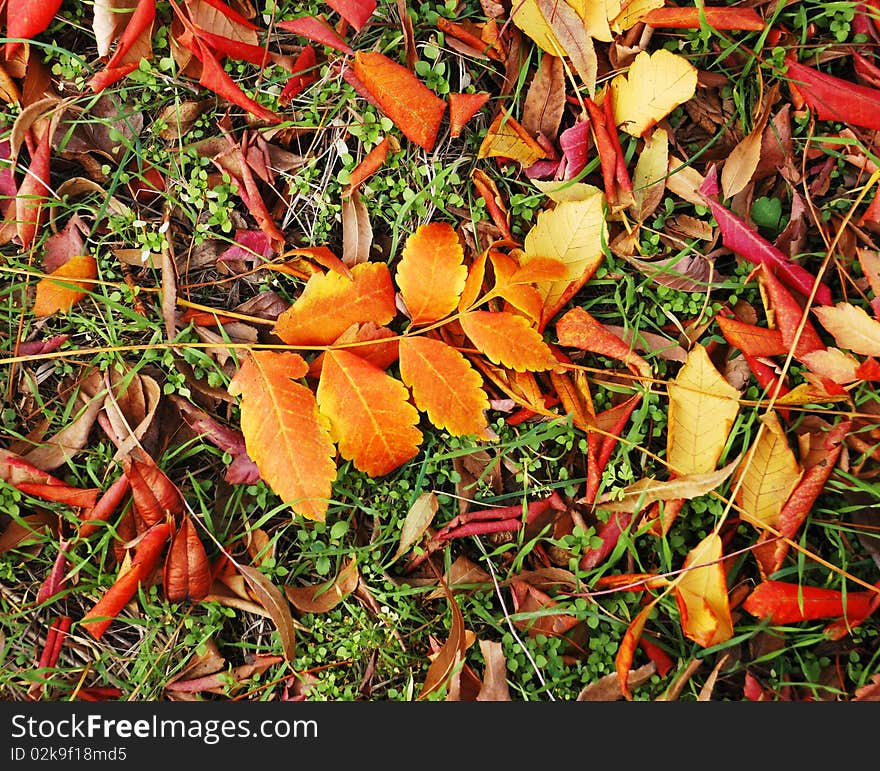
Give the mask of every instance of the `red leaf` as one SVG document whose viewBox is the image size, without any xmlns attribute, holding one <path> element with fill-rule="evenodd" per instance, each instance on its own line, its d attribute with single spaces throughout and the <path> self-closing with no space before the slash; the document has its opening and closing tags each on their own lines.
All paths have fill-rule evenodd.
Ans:
<svg viewBox="0 0 880 771">
<path fill-rule="evenodd" d="M 68 541 L 62 540 L 59 543 L 59 550 L 52 568 L 49 574 L 42 583 L 37 593 L 36 602 L 41 603 L 49 599 L 60 592 L 63 588 L 65 583 L 64 576 L 69 562 L 67 554 Z"/>
<path fill-rule="evenodd" d="M 136 593 L 140 582 L 148 577 L 154 569 L 171 533 L 171 525 L 167 522 L 160 522 L 149 529 L 137 545 L 130 569 L 120 576 L 92 608 L 88 611 L 80 622 L 95 639 L 99 639 L 120 612 Z"/>
<path fill-rule="evenodd" d="M 293 33 L 305 37 L 312 41 L 335 49 L 349 55 L 354 55 L 354 50 L 335 31 L 326 21 L 319 17 L 305 16 L 296 19 L 280 21 L 276 26 Z"/>
<path fill-rule="evenodd" d="M 695 7 L 668 7 L 651 9 L 638 20 L 655 28 L 699 29 L 701 25 L 700 20 L 700 10 L 704 11 L 707 24 L 717 30 L 761 31 L 766 27 L 765 22 L 753 8 L 713 7 L 703 5 L 702 9 Z"/>
<path fill-rule="evenodd" d="M 56 480 L 52 482 L 47 483 L 29 482 L 20 482 L 15 485 L 21 492 L 46 500 L 77 507 L 90 507 L 94 505 L 100 492 L 97 488 L 89 489 L 83 489 L 70 486 Z"/>
<path fill-rule="evenodd" d="M 778 625 L 842 616 L 859 619 L 869 614 L 875 593 L 871 591 L 848 592 L 844 595 L 841 591 L 819 587 L 803 586 L 798 584 L 779 581 L 764 581 L 748 596 L 742 606 L 748 612 L 757 618 L 768 619 L 771 624 Z"/>
<path fill-rule="evenodd" d="M 23 248 L 27 249 L 35 240 L 45 218 L 45 204 L 51 191 L 48 185 L 50 177 L 50 169 L 51 137 L 48 128 L 43 133 L 32 153 L 30 165 L 18 190 L 15 202 L 15 213 L 17 234 Z"/>
<path fill-rule="evenodd" d="M 801 306 L 775 276 L 768 266 L 764 263 L 760 278 L 768 295 L 776 323 L 787 351 L 792 350 L 797 336 L 797 344 L 794 351 L 794 356 L 799 359 L 805 354 L 826 348 L 814 327 L 807 318 L 799 337 L 797 332 L 803 318 L 804 312 Z"/>
<path fill-rule="evenodd" d="M 359 32 L 375 11 L 377 4 L 376 0 L 326 0 L 327 4 L 343 17 L 347 21 Z"/>
<path fill-rule="evenodd" d="M 105 70 L 95 75 L 89 82 L 90 87 L 96 94 L 137 69 L 140 60 L 131 61 L 130 53 L 143 36 L 150 37 L 156 13 L 155 0 L 140 0 L 131 16 L 112 56 L 108 62 Z"/>
<path fill-rule="evenodd" d="M 877 108 L 880 103 L 880 90 L 860 85 L 826 74 L 797 62 L 792 57 L 786 60 L 789 76 L 809 107 L 815 112 L 817 118 L 821 120 L 839 121 L 853 125 L 873 129 L 880 129 L 880 112 Z"/>
<path fill-rule="evenodd" d="M 130 482 L 136 510 L 146 525 L 152 526 L 164 521 L 170 516 L 174 517 L 183 513 L 184 507 L 183 498 L 179 490 L 156 464 L 152 460 L 146 461 L 139 460 L 126 456 L 123 460 L 123 467 Z"/>
<path fill-rule="evenodd" d="M 721 231 L 723 245 L 755 264 L 765 264 L 779 276 L 789 287 L 798 291 L 806 297 L 810 295 L 815 279 L 810 273 L 799 265 L 791 262 L 788 257 L 761 236 L 736 215 L 716 201 L 711 198 L 713 186 L 717 193 L 714 170 L 706 176 L 706 182 L 701 189 Z M 831 305 L 831 289 L 823 283 L 819 283 L 815 298 L 816 302 L 822 305 Z"/>
<path fill-rule="evenodd" d="M 80 538 L 85 538 L 100 528 L 98 522 L 106 522 L 120 505 L 123 499 L 130 489 L 130 483 L 127 475 L 122 474 L 101 496 L 94 506 L 82 513 L 80 518 L 81 522 L 78 533 Z"/>
<path fill-rule="evenodd" d="M 788 348 L 784 342 L 780 331 L 745 323 L 735 318 L 717 315 L 716 320 L 724 337 L 730 345 L 738 349 L 749 356 L 756 357 L 773 357 L 787 354 Z"/>
<path fill-rule="evenodd" d="M 312 45 L 307 45 L 301 52 L 294 62 L 292 68 L 293 75 L 288 80 L 279 96 L 279 102 L 283 107 L 288 104 L 307 87 L 318 79 L 314 69 L 317 63 L 316 54 Z"/>
<path fill-rule="evenodd" d="M 11 38 L 18 38 L 29 40 L 45 30 L 49 25 L 61 6 L 63 0 L 8 0 L 6 8 L 6 37 Z M 8 62 L 21 43 L 13 40 L 6 43 L 5 55 Z"/>
<path fill-rule="evenodd" d="M 185 600 L 199 601 L 208 595 L 212 581 L 210 565 L 204 547 L 192 522 L 188 516 L 182 520 L 181 525 L 174 537 L 165 562 L 163 585 L 165 596 L 170 602 L 181 602 Z"/>
<path fill-rule="evenodd" d="M 455 92 L 448 95 L 449 107 L 450 137 L 455 138 L 459 137 L 464 127 L 489 99 L 491 95 L 487 92 L 471 93 L 459 93 Z"/>
</svg>

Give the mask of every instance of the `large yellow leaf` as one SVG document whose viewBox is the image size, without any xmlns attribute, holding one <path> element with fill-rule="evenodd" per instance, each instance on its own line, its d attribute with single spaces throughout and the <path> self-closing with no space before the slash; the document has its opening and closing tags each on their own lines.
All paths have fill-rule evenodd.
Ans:
<svg viewBox="0 0 880 771">
<path fill-rule="evenodd" d="M 595 94 L 598 64 L 593 42 L 581 17 L 573 7 L 562 0 L 517 0 L 511 7 L 511 20 L 544 51 L 556 57 L 567 56 L 592 98 Z"/>
<path fill-rule="evenodd" d="M 880 321 L 871 317 L 861 308 L 845 302 L 840 302 L 833 306 L 821 306 L 813 309 L 822 325 L 834 338 L 840 348 L 847 349 L 855 353 L 872 356 L 880 356 Z"/>
<path fill-rule="evenodd" d="M 293 305 L 278 317 L 273 331 L 285 342 L 292 345 L 325 345 L 333 342 L 354 323 L 372 322 L 379 326 L 387 324 L 396 314 L 393 286 L 387 264 L 366 262 L 352 266 L 350 279 L 335 272 L 311 275 L 303 292 Z"/>
<path fill-rule="evenodd" d="M 33 309 L 34 315 L 38 317 L 47 317 L 59 312 L 66 312 L 87 295 L 87 291 L 92 288 L 92 282 L 97 276 L 97 264 L 95 258 L 89 255 L 75 255 L 48 276 L 37 283 L 35 301 Z"/>
<path fill-rule="evenodd" d="M 310 389 L 293 381 L 306 375 L 309 366 L 299 355 L 287 352 L 253 351 L 230 383 L 229 394 L 241 396 L 241 426 L 248 454 L 256 464 L 263 479 L 296 513 L 313 520 L 324 521 L 331 492 L 331 485 L 336 476 L 335 451 L 330 437 L 328 421 L 319 413 L 315 398 Z"/>
<path fill-rule="evenodd" d="M 668 386 L 669 399 L 667 449 L 667 459 L 673 473 L 677 475 L 704 473 L 714 469 L 724 448 L 738 410 L 738 391 L 725 380 L 714 366 L 703 347 L 698 344 L 693 347 L 677 376 Z"/>
<path fill-rule="evenodd" d="M 784 504 L 802 476 L 802 470 L 789 444 L 775 412 L 769 412 L 762 420 L 764 427 L 753 448 L 746 456 L 742 467 L 736 478 L 737 488 L 736 500 L 746 515 L 772 527 L 777 527 L 778 516 Z"/>
<path fill-rule="evenodd" d="M 719 536 L 713 532 L 689 552 L 684 562 L 682 575 L 676 582 L 675 593 L 683 631 L 688 638 L 705 648 L 724 642 L 732 637 L 733 629 L 722 557 L 722 543 Z"/>
<path fill-rule="evenodd" d="M 617 125 L 632 136 L 640 137 L 657 123 L 668 115 L 678 106 L 694 97 L 697 81 L 697 69 L 684 58 L 664 49 L 659 49 L 652 54 L 643 51 L 638 54 L 631 65 L 628 74 L 617 75 L 611 82 L 611 97 L 613 101 L 613 112 Z"/>
<path fill-rule="evenodd" d="M 425 85 L 408 69 L 378 52 L 358 51 L 354 53 L 353 68 L 354 73 L 382 110 L 397 126 L 406 137 L 429 152 L 433 149 L 447 104 Z"/>
<path fill-rule="evenodd" d="M 590 278 L 604 258 L 603 245 L 607 238 L 607 227 L 604 215 L 605 196 L 600 192 L 580 201 L 568 201 L 557 204 L 553 209 L 542 211 L 524 241 L 524 254 L 521 258 L 521 264 L 526 265 L 529 260 L 540 257 L 557 260 L 565 264 L 567 273 L 563 280 L 540 282 L 536 285 L 543 298 L 545 306 L 543 323 L 553 316 L 567 300 L 570 293 L 580 288 Z"/>
<path fill-rule="evenodd" d="M 417 454 L 423 436 L 416 426 L 419 419 L 418 411 L 408 402 L 408 391 L 402 383 L 354 354 L 341 350 L 328 350 L 325 356 L 317 392 L 317 399 L 320 411 L 330 419 L 332 436 L 337 443 L 341 455 L 354 463 L 355 467 L 372 476 L 380 476 L 390 472 Z"/>
<path fill-rule="evenodd" d="M 396 281 L 407 309 L 414 324 L 425 324 L 439 320 L 456 309 L 467 277 L 467 270 L 463 263 L 463 248 L 453 227 L 447 223 L 436 222 L 421 226 L 408 237 L 396 273 Z"/>
<path fill-rule="evenodd" d="M 482 387 L 482 378 L 461 353 L 439 340 L 420 337 L 403 337 L 399 345 L 399 365 L 402 381 L 411 388 L 414 400 L 418 408 L 425 411 L 433 424 L 457 436 L 477 435 L 482 438 L 487 437 L 487 423 L 485 413 L 489 406 L 488 399 Z"/>
<path fill-rule="evenodd" d="M 613 42 L 613 33 L 608 22 L 620 13 L 621 5 L 620 0 L 567 0 L 583 20 L 587 32 L 592 38 L 605 42 Z"/>
<path fill-rule="evenodd" d="M 535 328 L 523 317 L 508 312 L 471 311 L 462 315 L 460 321 L 462 328 L 477 349 L 487 356 L 493 362 L 520 372 L 545 370 L 550 369 L 557 363 L 549 347 Z"/>
</svg>

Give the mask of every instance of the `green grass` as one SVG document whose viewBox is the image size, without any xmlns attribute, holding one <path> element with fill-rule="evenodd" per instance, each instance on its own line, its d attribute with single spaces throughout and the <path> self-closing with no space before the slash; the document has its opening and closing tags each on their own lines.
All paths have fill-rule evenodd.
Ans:
<svg viewBox="0 0 880 771">
<path fill-rule="evenodd" d="M 96 98 L 85 85 L 98 66 L 89 5 L 65 1 L 60 15 L 34 48 L 78 111 L 52 161 L 53 187 L 73 176 L 91 177 L 101 188 L 51 202 L 51 220 L 61 228 L 75 213 L 85 220 L 87 249 L 98 258 L 98 279 L 72 311 L 39 321 L 30 312 L 50 227 L 27 252 L 10 242 L 2 247 L 0 294 L 4 405 L 2 447 L 21 453 L 76 419 L 80 381 L 91 371 L 155 384 L 162 398 L 141 443 L 182 492 L 212 560 L 224 549 L 240 561 L 258 560 L 260 570 L 276 585 L 307 586 L 331 581 L 350 558 L 356 558 L 362 586 L 327 613 L 296 613 L 296 657 L 235 681 L 233 669 L 282 650 L 271 618 L 216 602 L 169 604 L 158 585 L 145 586 L 98 643 L 76 624 L 56 666 L 43 673 L 35 667 L 50 623 L 60 614 L 79 619 L 116 579 L 114 522 L 73 548 L 64 592 L 38 605 L 35 593 L 55 561 L 60 536 L 75 531 L 75 510 L 40 500 L 0 481 L 0 531 L 41 521 L 29 537 L 0 554 L 0 699 L 20 701 L 45 676 L 38 699 L 78 699 L 82 688 L 115 686 L 119 699 L 164 700 L 166 685 L 215 645 L 224 658 L 225 686 L 204 699 L 277 700 L 301 681 L 312 699 L 402 701 L 417 698 L 430 666 L 429 652 L 448 638 L 452 613 L 444 596 L 434 597 L 437 575 L 464 555 L 490 576 L 454 594 L 468 631 L 502 645 L 513 700 L 574 700 L 585 686 L 612 672 L 625 629 L 642 608 L 642 592 L 596 591 L 598 578 L 623 573 L 670 573 L 724 517 L 732 594 L 760 580 L 750 551 L 758 534 L 728 506 L 731 484 L 686 504 L 669 533 L 660 539 L 640 525 L 625 533 L 609 558 L 589 571 L 577 567 L 606 516 L 576 503 L 585 482 L 586 435 L 564 415 L 511 425 L 503 409 L 489 412 L 497 440 L 484 444 L 428 428 L 420 455 L 387 476 L 373 479 L 341 460 L 326 523 L 296 517 L 263 482 L 232 486 L 223 479 L 231 457 L 183 424 L 168 397 L 188 399 L 235 428 L 238 405 L 222 397 L 242 351 L 186 327 L 169 343 L 161 308 L 162 270 L 120 262 L 119 249 L 158 256 L 170 241 L 176 255 L 179 300 L 227 311 L 267 291 L 290 303 L 299 296 L 304 280 L 267 270 L 236 272 L 211 259 L 232 242 L 236 229 L 256 227 L 232 189 L 197 143 L 216 137 L 227 106 L 177 71 L 162 21 L 154 33 L 155 58 Z M 733 639 L 706 650 L 685 637 L 674 597 L 664 595 L 645 628 L 674 663 L 668 675 L 655 674 L 633 691 L 635 700 L 662 699 L 694 660 L 701 665 L 681 681 L 680 700 L 696 700 L 716 664 L 721 670 L 711 698 L 739 702 L 747 670 L 776 698 L 848 700 L 880 670 L 875 617 L 838 642 L 822 636 L 823 621 L 771 627 L 737 610 Z M 489 172 L 510 208 L 512 232 L 522 239 L 547 201 L 514 164 L 487 163 L 476 157 L 491 111 L 485 110 L 454 140 L 444 135 L 429 157 L 406 142 L 361 189 L 374 231 L 373 259 L 395 264 L 407 235 L 425 221 L 490 223 L 486 207 L 468 180 L 475 167 Z M 302 160 L 276 176 L 276 190 L 287 198 L 274 212 L 291 245 L 326 245 L 342 254 L 341 194 L 352 170 L 384 133 L 400 132 L 324 63 L 315 82 L 286 109 L 293 128 L 269 140 Z M 744 301 L 762 309 L 757 283 L 728 251 L 714 265 L 723 276 L 708 294 L 664 288 L 609 249 L 599 271 L 573 301 L 604 323 L 688 345 L 682 333 L 692 323 L 702 343 L 724 341 L 712 318 L 726 304 Z M 860 590 L 848 577 L 875 583 L 876 533 L 849 516 L 879 498 L 873 455 L 850 448 L 847 469 L 835 473 L 799 533 L 800 543 L 776 578 L 835 589 Z M 784 52 L 758 47 L 762 34 L 656 31 L 649 50 L 666 46 L 728 81 L 718 90 L 724 119 L 711 134 L 680 107 L 669 118 L 700 169 L 750 130 L 759 93 L 757 77 L 776 78 Z M 456 540 L 438 554 L 434 569 L 405 572 L 406 557 L 393 559 L 408 510 L 422 492 L 438 495 L 437 527 L 454 518 L 462 495 L 484 506 L 522 505 L 556 492 L 574 507 L 584 524 L 568 532 L 539 531 Z M 667 402 L 664 384 L 681 366 L 648 350 L 657 383 L 622 383 L 610 377 L 615 361 L 583 354 L 597 412 L 638 390 L 644 394 L 603 474 L 600 492 L 616 491 L 643 477 L 665 475 Z M 435 27 L 436 18 L 485 20 L 478 2 L 412 4 L 421 77 L 439 94 L 468 89 L 499 93 L 498 68 L 457 52 Z M 854 4 L 805 2 L 780 8 L 776 18 L 799 38 L 802 60 L 849 41 Z M 855 198 L 852 174 L 838 147 L 814 142 L 836 128 L 825 124 L 811 136 L 807 118 L 792 120 L 794 156 L 816 145 L 833 161 L 827 191 L 812 197 L 821 222 L 845 213 Z M 113 443 L 96 425 L 80 450 L 54 473 L 74 486 L 106 488 L 121 471 Z M 641 234 L 641 256 L 683 257 L 708 248 L 694 238 L 671 247 L 662 236 L 672 217 L 686 215 L 714 224 L 707 210 L 668 194 Z M 567 571 L 577 586 L 541 585 L 554 602 L 539 612 L 515 611 L 510 586 L 525 571 L 551 567 Z M 756 188 L 750 215 L 769 239 L 784 229 L 792 203 L 783 183 L 771 178 Z M 262 103 L 274 109 L 287 75 L 279 69 L 229 63 L 229 74 Z M 381 19 L 356 37 L 356 48 L 399 56 L 403 41 L 393 4 L 381 3 Z M 745 450 L 758 430 L 762 390 L 751 381 L 721 464 Z M 129 186 L 151 165 L 169 181 L 164 192 L 148 204 L 134 199 Z M 24 361 L 14 359 L 16 342 L 70 334 L 58 353 Z M 322 4 L 259 3 L 267 19 L 327 11 Z M 87 159 L 63 150 L 83 128 L 107 138 Z M 525 58 L 506 103 L 519 115 L 536 52 Z M 808 228 L 801 251 L 808 268 L 817 266 L 827 248 L 816 227 Z M 871 382 L 854 388 L 852 413 L 876 415 L 877 394 Z M 204 98 L 206 108 L 181 136 L 166 139 L 185 105 Z M 529 633 L 527 626 L 570 617 L 577 622 L 568 637 Z M 483 478 L 465 492 L 460 489 L 462 463 L 484 464 Z M 479 674 L 485 665 L 478 644 L 467 650 L 466 664 Z M 10 132 L 19 108 L 10 104 L 0 125 L 1 139 Z M 802 414 L 833 415 L 847 406 L 807 405 Z M 877 448 L 874 417 L 860 433 L 870 450 Z M 233 137 L 246 129 L 239 110 L 230 111 Z M 101 100 L 113 102 L 115 118 L 101 117 Z M 637 152 L 637 140 L 621 137 L 629 159 Z M 837 275 L 831 277 L 836 299 L 844 295 Z M 428 698 L 445 699 L 445 686 Z M 648 661 L 638 649 L 634 665 Z"/>
</svg>

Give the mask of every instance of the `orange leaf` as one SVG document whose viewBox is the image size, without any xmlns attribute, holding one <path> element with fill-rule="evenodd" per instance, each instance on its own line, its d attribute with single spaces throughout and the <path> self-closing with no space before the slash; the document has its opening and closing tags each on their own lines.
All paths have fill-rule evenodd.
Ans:
<svg viewBox="0 0 880 771">
<path fill-rule="evenodd" d="M 394 290 L 387 264 L 366 262 L 351 267 L 352 280 L 336 273 L 316 274 L 310 277 L 302 294 L 292 306 L 278 317 L 273 331 L 285 342 L 292 345 L 324 345 L 334 342 L 351 324 L 371 321 L 381 326 L 389 322 L 397 314 L 394 299 Z"/>
<path fill-rule="evenodd" d="M 488 129 L 479 149 L 477 158 L 496 157 L 508 158 L 519 163 L 524 167 L 530 166 L 539 160 L 547 157 L 547 153 L 527 131 L 515 120 L 501 111 L 497 115 Z"/>
<path fill-rule="evenodd" d="M 450 114 L 449 118 L 450 124 L 450 137 L 458 138 L 467 122 L 477 113 L 490 98 L 490 94 L 486 92 L 472 93 L 461 93 L 453 92 L 448 95 Z"/>
<path fill-rule="evenodd" d="M 211 581 L 210 565 L 204 547 L 190 518 L 186 515 L 173 539 L 165 563 L 163 582 L 165 597 L 171 602 L 181 602 L 187 599 L 194 601 L 198 601 L 206 597 L 210 589 Z"/>
<path fill-rule="evenodd" d="M 357 51 L 354 55 L 353 67 L 354 73 L 382 110 L 397 126 L 407 138 L 429 152 L 433 149 L 447 104 L 419 80 L 411 71 L 378 52 Z"/>
<path fill-rule="evenodd" d="M 418 408 L 425 411 L 433 424 L 457 436 L 476 435 L 486 439 L 487 422 L 484 412 L 489 406 L 488 399 L 482 387 L 482 378 L 471 366 L 467 359 L 455 349 L 438 340 L 421 337 L 404 337 L 399 344 L 400 372 L 403 382 L 412 389 L 413 397 Z"/>
<path fill-rule="evenodd" d="M 798 359 L 805 354 L 826 348 L 812 324 L 807 319 L 798 337 L 797 331 L 805 314 L 802 308 L 781 282 L 766 265 L 762 264 L 760 269 L 759 280 L 768 297 L 775 321 L 775 325 L 779 330 L 787 350 L 791 349 L 796 344 L 794 355 Z"/>
<path fill-rule="evenodd" d="M 676 600 L 681 616 L 682 630 L 687 637 L 703 647 L 708 647 L 726 641 L 732 636 L 733 628 L 729 605 L 725 574 L 722 561 L 722 543 L 720 537 L 713 533 L 708 536 L 689 552 L 684 562 L 683 571 L 675 586 Z"/>
<path fill-rule="evenodd" d="M 622 694 L 628 700 L 632 700 L 632 695 L 629 686 L 629 674 L 636 649 L 649 616 L 657 601 L 656 598 L 643 608 L 632 621 L 626 631 L 619 647 L 615 660 L 615 665 Z"/>
<path fill-rule="evenodd" d="M 742 606 L 747 612 L 760 619 L 769 619 L 771 624 L 786 624 L 818 619 L 845 616 L 851 619 L 860 619 L 871 613 L 871 605 L 876 593 L 872 591 L 848 592 L 844 595 L 841 591 L 821 587 L 803 586 L 798 584 L 779 581 L 764 581 L 748 596 Z"/>
<path fill-rule="evenodd" d="M 354 354 L 341 350 L 328 350 L 325 356 L 317 392 L 317 399 L 321 412 L 330 419 L 332 436 L 337 442 L 341 455 L 354 463 L 355 467 L 372 476 L 380 476 L 388 473 L 416 455 L 423 436 L 416 426 L 419 419 L 418 412 L 408 401 L 408 392 L 402 383 Z"/>
<path fill-rule="evenodd" d="M 367 154 L 363 159 L 351 172 L 348 185 L 343 195 L 348 196 L 364 181 L 379 169 L 386 161 L 389 152 L 395 153 L 400 151 L 400 145 L 393 136 L 386 136 L 373 148 Z"/>
<path fill-rule="evenodd" d="M 91 255 L 78 255 L 73 257 L 46 277 L 40 280 L 36 287 L 36 297 L 33 309 L 35 316 L 42 317 L 50 316 L 57 312 L 68 312 L 74 304 L 86 297 L 92 281 L 97 278 L 97 262 Z"/>
<path fill-rule="evenodd" d="M 703 6 L 702 8 L 692 7 L 669 7 L 652 9 L 640 17 L 640 21 L 655 28 L 699 29 L 701 25 L 700 16 L 702 11 L 709 26 L 719 30 L 760 31 L 767 25 L 753 8 L 736 8 Z"/>
<path fill-rule="evenodd" d="M 184 511 L 183 497 L 178 489 L 152 459 L 139 460 L 127 455 L 122 460 L 124 471 L 130 482 L 135 509 L 146 525 L 153 526 L 171 517 L 176 517 Z"/>
<path fill-rule="evenodd" d="M 738 319 L 717 315 L 716 320 L 723 335 L 730 345 L 734 346 L 749 356 L 768 357 L 787 354 L 788 348 L 784 342 L 780 331 L 746 323 Z"/>
<path fill-rule="evenodd" d="M 313 392 L 293 379 L 304 377 L 308 369 L 307 363 L 297 354 L 285 352 L 253 351 L 230 383 L 229 392 L 234 395 L 241 394 L 241 426 L 248 454 L 259 468 L 261 476 L 294 511 L 309 519 L 324 521 L 336 471 L 333 446 L 326 421 L 320 413 Z"/>
<path fill-rule="evenodd" d="M 404 302 L 414 324 L 430 323 L 439 320 L 455 310 L 465 284 L 467 271 L 463 264 L 463 250 L 455 230 L 448 223 L 436 222 L 421 226 L 408 238 L 395 277 Z"/>
<path fill-rule="evenodd" d="M 320 584 L 300 587 L 286 584 L 283 588 L 288 600 L 300 613 L 326 613 L 340 603 L 357 588 L 360 578 L 356 558 L 352 556 L 332 582 L 325 582 Z"/>
<path fill-rule="evenodd" d="M 650 364 L 632 349 L 619 337 L 607 329 L 582 308 L 576 307 L 566 313 L 557 323 L 556 327 L 559 345 L 570 346 L 620 360 L 636 374 L 649 379 L 652 375 Z"/>
<path fill-rule="evenodd" d="M 880 356 L 880 321 L 869 316 L 862 308 L 846 302 L 839 302 L 835 305 L 820 307 L 813 309 L 823 327 L 833 336 L 838 346 L 856 353 L 871 356 Z"/>
<path fill-rule="evenodd" d="M 552 369 L 557 363 L 549 347 L 534 327 L 530 325 L 526 318 L 507 312 L 472 311 L 461 315 L 460 322 L 463 330 L 477 348 L 493 362 L 520 372 Z"/>
</svg>

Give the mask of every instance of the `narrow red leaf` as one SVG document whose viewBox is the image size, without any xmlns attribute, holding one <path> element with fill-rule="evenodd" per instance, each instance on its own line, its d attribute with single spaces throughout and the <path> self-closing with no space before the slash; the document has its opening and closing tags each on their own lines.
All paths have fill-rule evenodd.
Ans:
<svg viewBox="0 0 880 771">
<path fill-rule="evenodd" d="M 165 521 L 167 517 L 174 517 L 182 514 L 184 509 L 183 498 L 180 492 L 163 471 L 152 461 L 139 460 L 126 456 L 123 460 L 123 467 L 131 485 L 135 508 L 145 524 L 149 526 Z"/>
<path fill-rule="evenodd" d="M 109 518 L 119 507 L 130 489 L 130 483 L 127 475 L 121 474 L 115 481 L 101 496 L 94 506 L 82 513 L 80 518 L 81 522 L 78 532 L 79 538 L 85 538 L 100 528 L 99 522 L 106 522 Z"/>
<path fill-rule="evenodd" d="M 306 88 L 317 80 L 317 75 L 314 70 L 317 64 L 317 59 L 315 51 L 311 45 L 306 45 L 294 62 L 292 68 L 293 74 L 288 80 L 279 96 L 279 103 L 283 106 L 287 105 Z"/>
<path fill-rule="evenodd" d="M 20 482 L 15 485 L 23 493 L 49 501 L 77 507 L 89 507 L 94 506 L 100 492 L 97 488 L 83 489 L 74 487 L 61 483 Z"/>
<path fill-rule="evenodd" d="M 880 129 L 880 111 L 876 108 L 880 102 L 880 90 L 860 85 L 826 74 L 796 62 L 792 56 L 786 60 L 788 75 L 807 104 L 820 120 L 838 121 L 870 129 Z"/>
<path fill-rule="evenodd" d="M 354 51 L 345 41 L 326 21 L 319 17 L 304 16 L 296 19 L 280 21 L 276 25 L 283 29 L 306 38 L 312 41 L 335 49 L 349 55 L 353 55 Z"/>
<path fill-rule="evenodd" d="M 135 553 L 129 570 L 117 579 L 92 608 L 88 611 L 80 622 L 95 639 L 99 640 L 118 614 L 132 598 L 135 594 L 141 581 L 149 577 L 155 567 L 172 531 L 171 524 L 167 522 L 161 522 L 147 530 L 135 549 Z"/>
<path fill-rule="evenodd" d="M 714 171 L 706 176 L 706 182 L 700 190 L 711 210 L 721 232 L 723 245 L 755 264 L 766 264 L 789 287 L 808 297 L 815 281 L 815 277 L 802 267 L 790 261 L 789 258 L 750 227 L 740 218 L 711 197 L 713 188 L 717 191 L 717 183 Z M 816 302 L 822 305 L 831 305 L 831 290 L 825 283 L 819 283 L 815 297 Z"/>
<path fill-rule="evenodd" d="M 738 349 L 749 356 L 756 357 L 769 357 L 786 355 L 789 349 L 783 341 L 781 332 L 777 329 L 773 330 L 744 322 L 732 317 L 727 317 L 719 314 L 715 317 L 724 337 L 730 345 Z"/>
<path fill-rule="evenodd" d="M 805 354 L 826 348 L 812 323 L 807 319 L 798 337 L 797 333 L 805 312 L 801 306 L 776 277 L 768 266 L 764 263 L 760 278 L 768 295 L 776 323 L 787 351 L 794 347 L 794 357 L 799 359 Z"/>
<path fill-rule="evenodd" d="M 42 583 L 37 593 L 36 602 L 41 603 L 49 599 L 60 592 L 63 588 L 65 583 L 64 576 L 69 564 L 67 553 L 68 541 L 62 539 L 59 543 L 59 550 L 50 573 Z"/>
<path fill-rule="evenodd" d="M 638 20 L 654 28 L 700 29 L 700 10 L 704 11 L 707 24 L 717 30 L 761 31 L 767 26 L 764 21 L 753 8 L 713 7 L 705 6 L 701 8 L 694 7 L 672 7 L 656 8 L 649 11 Z"/>
<path fill-rule="evenodd" d="M 149 36 L 156 14 L 155 0 L 140 0 L 129 20 L 113 54 L 104 70 L 93 77 L 89 82 L 89 86 L 96 94 L 137 69 L 140 61 L 126 61 L 128 55 L 144 34 Z"/>
<path fill-rule="evenodd" d="M 16 196 L 15 207 L 16 231 L 22 246 L 25 250 L 32 245 L 37 236 L 45 219 L 46 211 L 45 205 L 51 192 L 49 185 L 50 171 L 51 138 L 49 129 L 45 129 L 32 152 L 31 160 Z"/>
<path fill-rule="evenodd" d="M 804 586 L 794 583 L 779 581 L 764 581 L 748 596 L 742 606 L 748 612 L 759 619 L 768 619 L 771 624 L 777 625 L 844 616 L 851 618 L 861 618 L 869 614 L 875 593 L 871 591 L 848 592 L 844 595 L 841 591 L 819 587 Z"/>
</svg>

